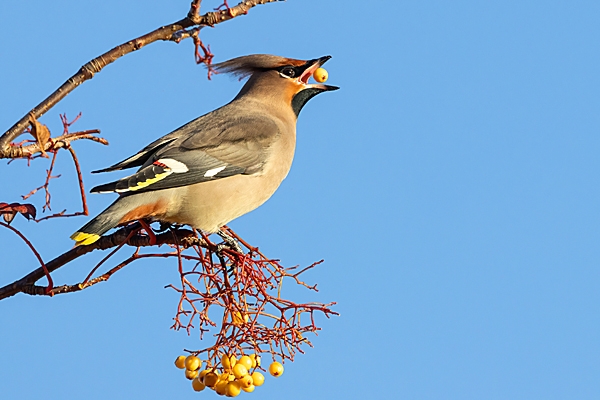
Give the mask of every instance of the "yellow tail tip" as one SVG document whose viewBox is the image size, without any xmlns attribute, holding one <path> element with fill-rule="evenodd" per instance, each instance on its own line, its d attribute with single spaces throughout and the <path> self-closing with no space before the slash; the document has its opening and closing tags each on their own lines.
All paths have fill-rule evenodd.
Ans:
<svg viewBox="0 0 600 400">
<path fill-rule="evenodd" d="M 76 242 L 76 246 L 84 245 L 88 245 L 93 243 L 97 241 L 101 236 L 96 234 L 92 234 L 81 232 L 77 232 L 73 234 L 70 238 Z"/>
</svg>

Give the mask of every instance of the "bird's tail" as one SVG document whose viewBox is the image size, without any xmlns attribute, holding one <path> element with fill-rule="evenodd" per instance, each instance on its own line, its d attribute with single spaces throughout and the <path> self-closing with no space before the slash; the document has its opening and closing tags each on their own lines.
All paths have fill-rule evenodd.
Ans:
<svg viewBox="0 0 600 400">
<path fill-rule="evenodd" d="M 120 224 L 128 209 L 122 205 L 116 206 L 117 202 L 117 200 L 97 216 L 90 221 L 69 237 L 76 242 L 75 246 L 84 245 L 88 245 L 97 241 L 104 233 Z"/>
</svg>

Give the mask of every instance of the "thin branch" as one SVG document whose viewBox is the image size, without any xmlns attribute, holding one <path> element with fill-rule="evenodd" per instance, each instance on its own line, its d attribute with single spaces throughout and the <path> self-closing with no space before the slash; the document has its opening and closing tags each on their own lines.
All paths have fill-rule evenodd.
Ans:
<svg viewBox="0 0 600 400">
<path fill-rule="evenodd" d="M 27 194 L 22 196 L 22 200 L 26 200 L 33 195 L 39 191 L 39 190 L 44 189 L 45 193 L 45 203 L 42 209 L 45 211 L 46 209 L 51 210 L 50 202 L 51 196 L 49 190 L 50 179 L 58 178 L 62 175 L 53 176 L 52 174 L 57 156 L 58 152 L 53 150 L 53 154 L 50 166 L 49 167 L 46 172 L 47 176 L 44 184 L 39 187 L 34 189 Z"/>
<path fill-rule="evenodd" d="M 106 256 L 91 270 L 82 283 L 84 285 L 86 285 L 97 269 L 105 262 L 111 257 L 126 244 L 127 241 L 132 237 L 135 232 L 133 229 L 128 235 L 126 239 L 118 246 L 115 248 Z"/>
<path fill-rule="evenodd" d="M 135 235 L 128 240 L 126 240 L 132 229 L 139 229 L 139 224 L 133 224 L 117 231 L 113 234 L 101 237 L 98 241 L 90 245 L 75 247 L 45 264 L 49 274 L 80 257 L 95 250 L 104 250 L 119 246 L 125 241 L 127 245 L 135 247 L 141 247 L 152 246 L 150 237 L 146 236 Z M 0 300 L 10 297 L 20 292 L 27 293 L 32 286 L 36 282 L 45 275 L 44 269 L 40 267 L 26 275 L 22 278 L 12 283 L 0 288 Z M 169 244 L 179 244 L 185 247 L 196 245 L 206 245 L 203 240 L 196 238 L 193 231 L 185 229 L 180 229 L 173 232 L 171 231 L 156 235 L 156 245 Z M 0 222 L 1 226 L 9 226 L 1 222 Z"/>
<path fill-rule="evenodd" d="M 45 289 L 45 293 L 49 293 L 53 287 L 53 282 L 49 272 L 50 272 L 43 260 L 41 256 L 37 251 L 33 245 L 20 231 L 13 227 L 0 221 L 0 226 L 6 227 L 12 231 L 16 234 L 24 241 L 34 254 L 42 266 L 35 271 L 41 271 L 42 276 L 46 276 L 48 281 L 48 285 Z M 38 279 L 42 277 L 40 276 Z"/>
<path fill-rule="evenodd" d="M 69 214 L 66 214 L 66 209 L 61 212 L 38 219 L 34 220 L 38 223 L 45 220 L 53 218 L 62 217 L 67 217 L 80 216 L 82 215 L 87 216 L 89 213 L 84 187 L 83 178 L 77 156 L 76 156 L 75 152 L 71 146 L 67 144 L 67 149 L 70 153 L 74 162 L 78 179 L 79 186 L 82 203 L 82 211 Z"/>
<path fill-rule="evenodd" d="M 175 39 L 174 35 L 179 31 L 195 26 L 212 26 L 229 20 L 237 16 L 246 14 L 248 10 L 260 4 L 275 2 L 280 0 L 246 0 L 227 10 L 211 12 L 201 15 L 197 12 L 201 1 L 192 1 L 189 13 L 185 18 L 168 25 L 163 26 L 146 34 L 122 44 L 95 58 L 84 65 L 59 88 L 24 116 L 0 137 L 0 150 L 5 152 L 16 138 L 21 135 L 29 124 L 31 115 L 38 119 L 82 83 L 90 79 L 108 65 L 125 55 L 138 50 L 147 45 L 159 41 L 170 41 Z"/>
<path fill-rule="evenodd" d="M 86 199 L 85 191 L 82 174 L 79 162 L 74 150 L 70 145 L 67 145 L 67 149 L 68 149 L 71 155 L 74 162 L 74 166 L 75 166 L 79 184 L 81 199 L 82 197 L 82 212 L 78 213 L 75 213 L 75 215 L 83 215 L 88 216 L 89 212 Z"/>
<path fill-rule="evenodd" d="M 202 0 L 192 0 L 188 14 L 188 18 L 193 21 L 200 17 L 200 8 Z"/>
<path fill-rule="evenodd" d="M 44 146 L 40 146 L 37 142 L 24 146 L 10 146 L 5 149 L 0 149 L 0 159 L 5 158 L 14 159 L 21 158 L 25 158 L 29 159 L 36 154 L 42 152 L 42 148 L 45 151 L 49 151 L 56 150 L 60 148 L 67 147 L 71 142 L 82 139 L 91 140 L 105 145 L 109 145 L 106 139 L 94 136 L 94 134 L 100 134 L 100 130 L 94 129 L 91 130 L 87 130 L 66 134 L 50 139 Z"/>
<path fill-rule="evenodd" d="M 27 287 L 24 287 L 22 292 L 31 295 L 42 295 L 51 296 L 68 293 L 76 292 L 93 286 L 98 283 L 107 281 L 112 275 L 139 258 L 142 258 L 134 254 L 126 260 L 122 262 L 105 273 L 88 281 L 72 285 L 63 285 L 55 287 L 48 293 L 45 287 L 35 285 L 31 285 Z"/>
</svg>

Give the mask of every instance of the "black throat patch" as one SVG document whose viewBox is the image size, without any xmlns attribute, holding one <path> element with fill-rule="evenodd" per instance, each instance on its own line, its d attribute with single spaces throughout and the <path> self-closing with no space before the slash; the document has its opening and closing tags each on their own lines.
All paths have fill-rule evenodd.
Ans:
<svg viewBox="0 0 600 400">
<path fill-rule="evenodd" d="M 315 96 L 323 91 L 322 89 L 312 88 L 307 88 L 297 93 L 292 99 L 292 106 L 293 110 L 297 117 L 304 106 L 309 100 Z"/>
</svg>

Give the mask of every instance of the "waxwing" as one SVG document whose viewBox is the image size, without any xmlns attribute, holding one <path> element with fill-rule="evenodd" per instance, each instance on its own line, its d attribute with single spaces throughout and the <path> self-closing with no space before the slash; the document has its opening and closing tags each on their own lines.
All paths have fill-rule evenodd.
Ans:
<svg viewBox="0 0 600 400">
<path fill-rule="evenodd" d="M 290 170 L 295 150 L 297 117 L 306 102 L 319 93 L 339 89 L 334 86 L 307 83 L 313 72 L 332 57 L 328 56 L 306 61 L 269 55 L 247 55 L 214 65 L 215 71 L 249 79 L 235 98 L 228 104 L 194 120 L 153 142 L 136 154 L 108 168 L 93 172 L 105 172 L 140 167 L 135 174 L 91 189 L 93 193 L 117 192 L 120 196 L 114 203 L 71 236 L 80 245 L 88 245 L 98 240 L 102 234 L 117 226 L 138 220 L 146 220 L 189 225 L 208 233 L 221 233 L 220 228 L 232 220 L 255 209 L 271 197 Z"/>
</svg>

